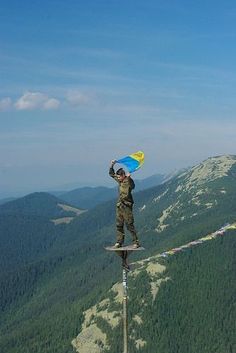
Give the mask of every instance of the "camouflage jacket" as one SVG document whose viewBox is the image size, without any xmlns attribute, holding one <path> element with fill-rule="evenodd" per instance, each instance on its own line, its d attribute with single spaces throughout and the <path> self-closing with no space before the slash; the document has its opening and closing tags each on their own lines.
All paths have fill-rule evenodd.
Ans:
<svg viewBox="0 0 236 353">
<path fill-rule="evenodd" d="M 112 178 L 118 182 L 119 186 L 119 197 L 117 201 L 117 206 L 125 205 L 128 206 L 132 207 L 133 203 L 134 203 L 133 198 L 131 192 L 135 187 L 135 184 L 132 178 L 130 177 L 125 177 L 125 178 L 122 182 L 118 180 L 118 178 L 115 172 L 113 167 L 110 167 L 109 174 Z"/>
</svg>

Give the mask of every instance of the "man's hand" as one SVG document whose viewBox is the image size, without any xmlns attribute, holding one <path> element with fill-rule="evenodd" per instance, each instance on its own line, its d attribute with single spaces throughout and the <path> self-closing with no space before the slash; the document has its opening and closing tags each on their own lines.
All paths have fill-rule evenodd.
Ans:
<svg viewBox="0 0 236 353">
<path fill-rule="evenodd" d="M 112 168 L 116 163 L 116 160 L 112 160 L 111 163 Z"/>
<path fill-rule="evenodd" d="M 131 175 L 129 172 L 125 175 L 128 177 L 132 176 Z"/>
</svg>

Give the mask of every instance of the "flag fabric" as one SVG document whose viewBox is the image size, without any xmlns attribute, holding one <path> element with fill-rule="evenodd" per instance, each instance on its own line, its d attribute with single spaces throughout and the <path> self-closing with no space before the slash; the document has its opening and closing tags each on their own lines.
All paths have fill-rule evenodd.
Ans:
<svg viewBox="0 0 236 353">
<path fill-rule="evenodd" d="M 120 159 L 115 162 L 117 162 L 125 165 L 130 173 L 134 172 L 140 168 L 144 162 L 144 153 L 141 151 L 139 151 L 130 155 Z"/>
</svg>

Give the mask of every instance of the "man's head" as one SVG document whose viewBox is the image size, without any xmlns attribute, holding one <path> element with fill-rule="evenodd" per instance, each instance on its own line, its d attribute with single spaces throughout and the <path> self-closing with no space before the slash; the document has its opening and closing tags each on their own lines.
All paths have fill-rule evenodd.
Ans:
<svg viewBox="0 0 236 353">
<path fill-rule="evenodd" d="M 118 180 L 122 182 L 125 178 L 126 176 L 125 172 L 123 168 L 121 168 L 117 170 L 116 174 L 118 178 Z"/>
</svg>

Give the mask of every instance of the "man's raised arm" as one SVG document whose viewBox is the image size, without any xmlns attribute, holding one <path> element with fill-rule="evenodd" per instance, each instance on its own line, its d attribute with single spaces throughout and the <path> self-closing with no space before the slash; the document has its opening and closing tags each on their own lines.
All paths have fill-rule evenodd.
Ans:
<svg viewBox="0 0 236 353">
<path fill-rule="evenodd" d="M 112 160 L 111 163 L 109 171 L 109 175 L 118 182 L 118 179 L 114 170 L 114 168 L 113 168 L 116 162 L 116 160 Z"/>
</svg>

